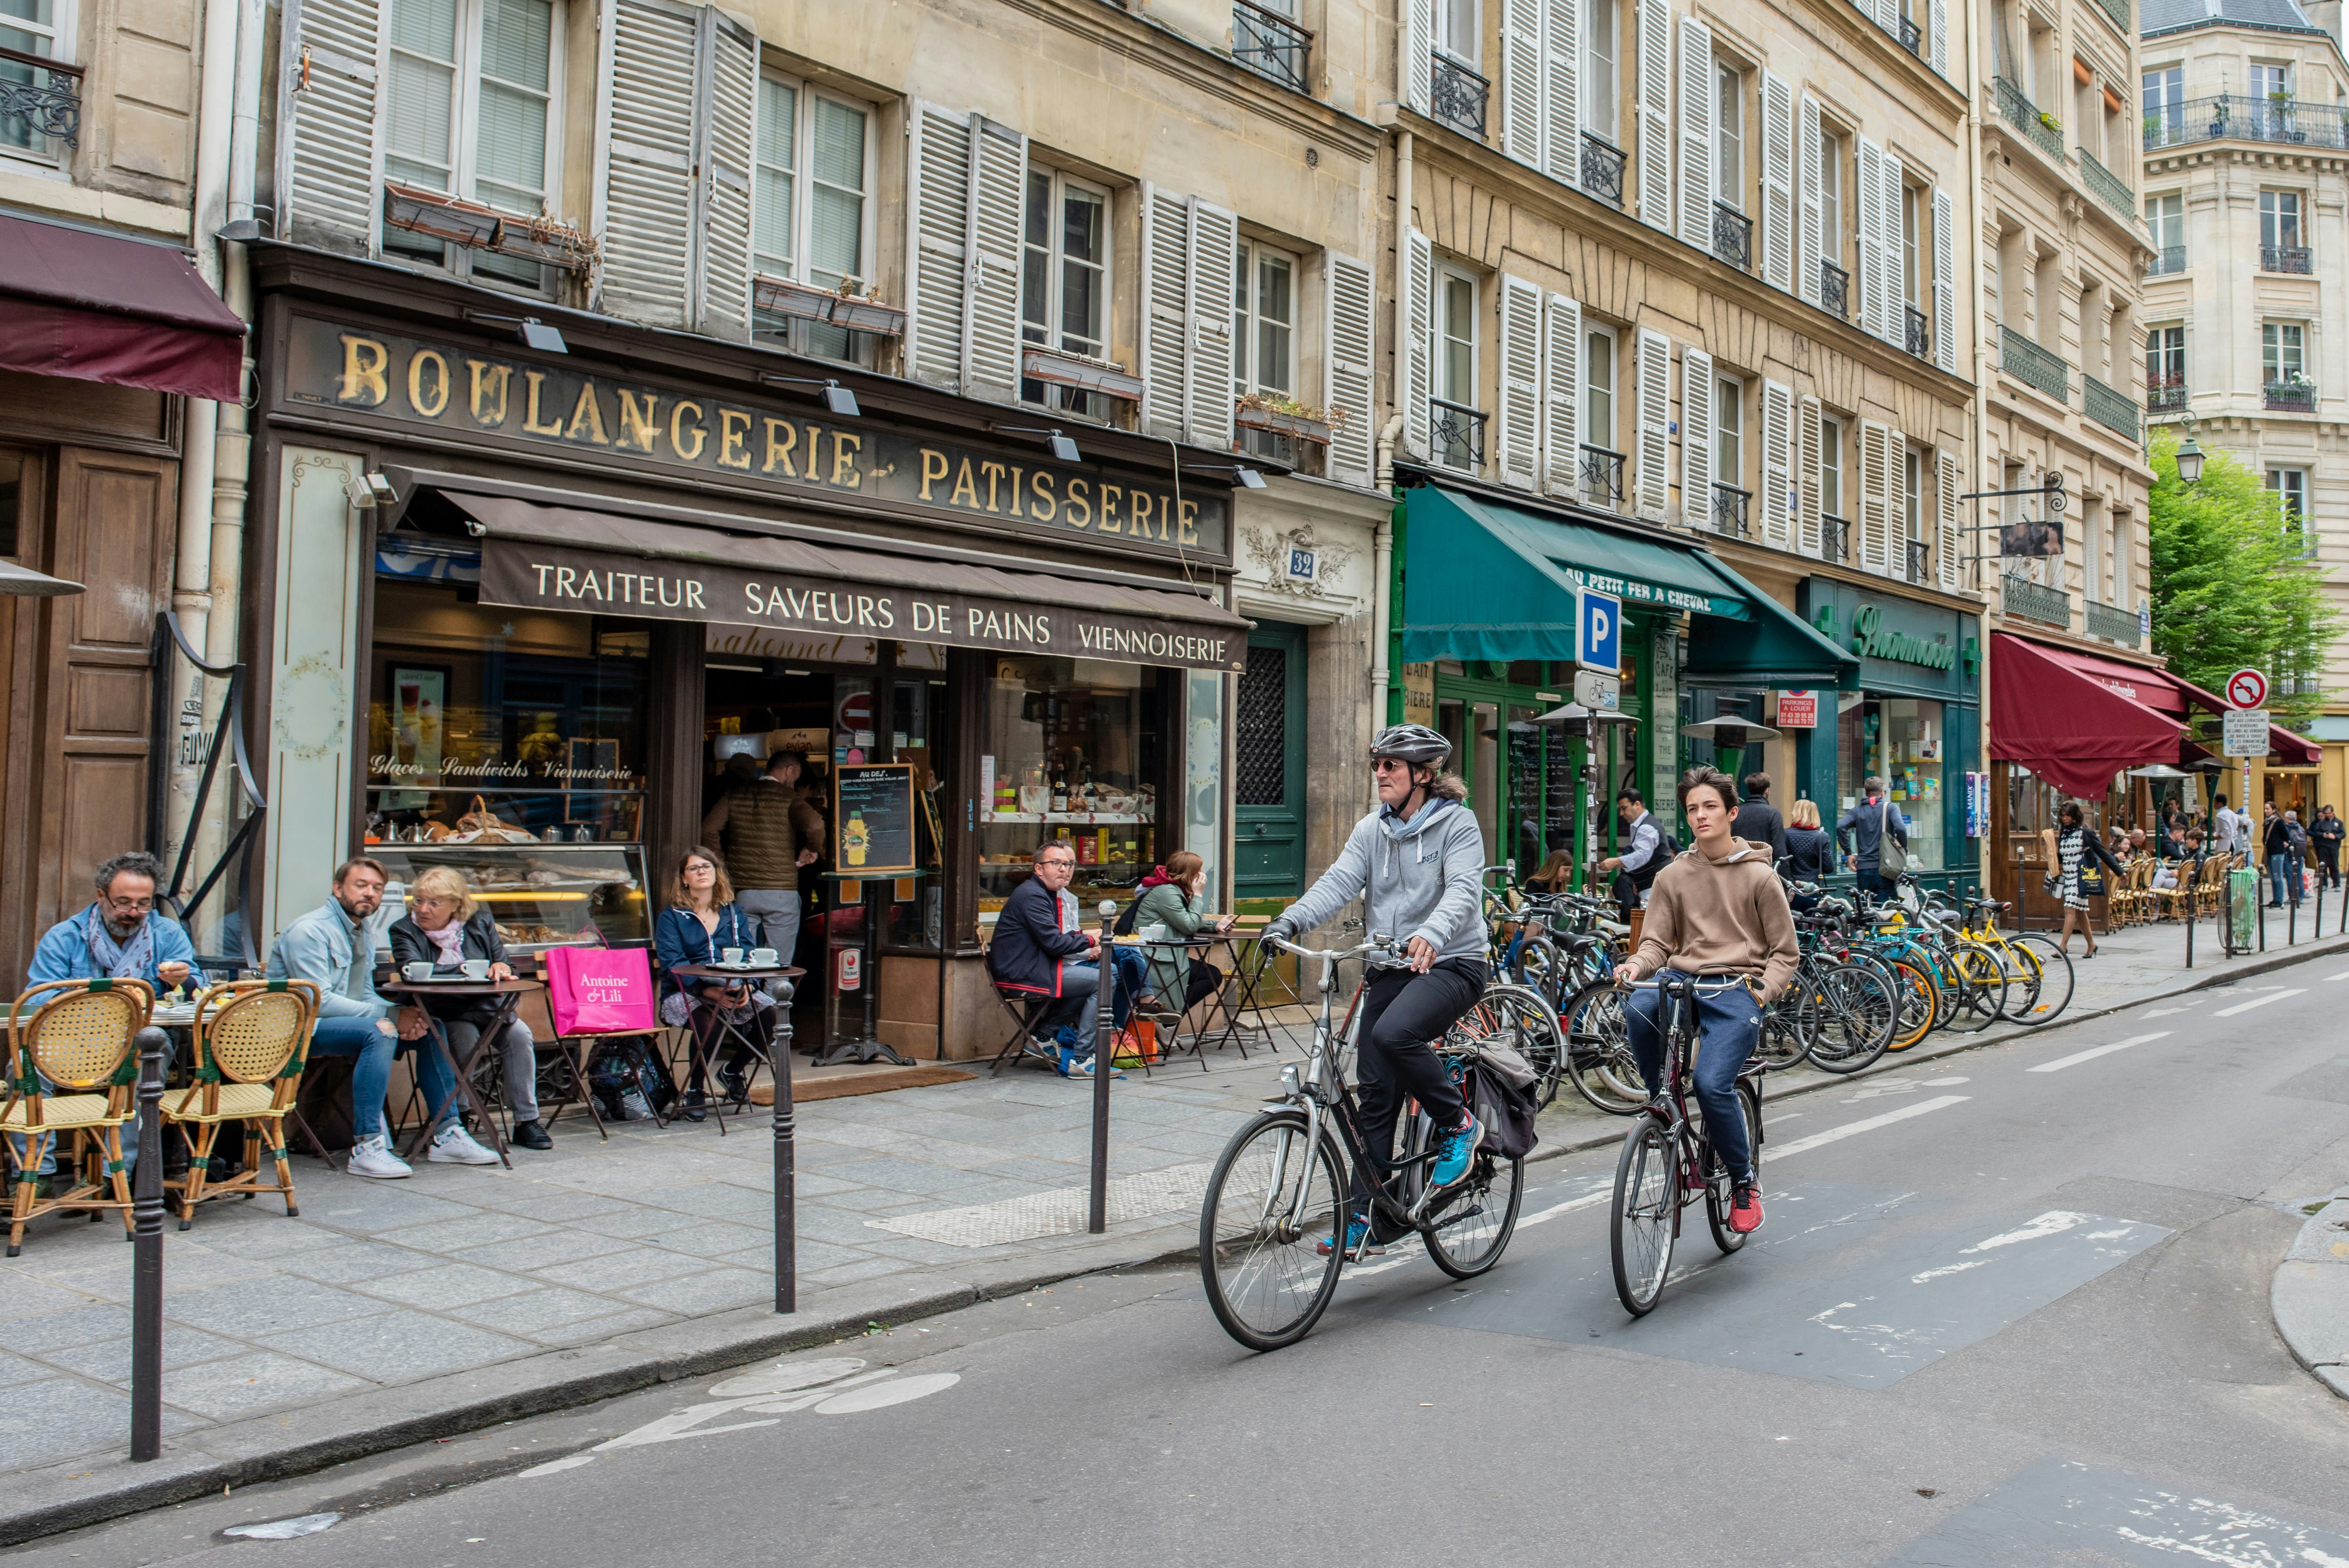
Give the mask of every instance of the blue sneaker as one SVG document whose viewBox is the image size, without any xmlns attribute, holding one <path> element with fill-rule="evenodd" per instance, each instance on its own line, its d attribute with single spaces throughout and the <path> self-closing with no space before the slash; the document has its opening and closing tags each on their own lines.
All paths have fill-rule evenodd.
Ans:
<svg viewBox="0 0 2349 1568">
<path fill-rule="evenodd" d="M 1348 1256 L 1371 1255 L 1381 1255 L 1387 1251 L 1383 1243 L 1372 1243 L 1365 1251 L 1362 1245 L 1370 1229 L 1365 1220 L 1356 1220 L 1350 1222 L 1343 1249 Z M 1316 1244 L 1317 1255 L 1327 1257 L 1332 1251 L 1331 1242 L 1326 1238 Z"/>
<path fill-rule="evenodd" d="M 1436 1157 L 1430 1172 L 1430 1182 L 1437 1188 L 1448 1187 L 1461 1181 L 1467 1173 L 1472 1158 L 1483 1140 L 1486 1128 L 1471 1114 L 1466 1127 L 1438 1134 Z"/>
</svg>

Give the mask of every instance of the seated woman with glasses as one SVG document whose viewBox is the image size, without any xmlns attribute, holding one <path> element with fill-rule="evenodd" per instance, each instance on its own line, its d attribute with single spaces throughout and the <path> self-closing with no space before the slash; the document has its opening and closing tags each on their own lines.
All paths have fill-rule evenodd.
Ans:
<svg viewBox="0 0 2349 1568">
<path fill-rule="evenodd" d="M 762 988 L 746 981 L 681 978 L 674 972 L 678 967 L 716 963 L 726 947 L 750 950 L 761 945 L 761 923 L 739 907 L 723 861 L 714 850 L 695 845 L 682 856 L 669 892 L 669 906 L 659 914 L 655 929 L 656 950 L 663 971 L 661 1020 L 672 1028 L 691 1028 L 701 1046 L 691 1065 L 683 1116 L 696 1123 L 707 1119 L 707 1085 L 702 1062 L 724 1034 L 728 1049 L 717 1070 L 725 1099 L 740 1105 L 747 1100 L 747 1068 L 752 1058 L 750 1048 L 725 1030 L 728 1024 L 771 1056 L 776 1000 Z"/>
<path fill-rule="evenodd" d="M 388 934 L 397 970 L 404 971 L 410 963 L 428 962 L 442 975 L 460 971 L 465 961 L 485 961 L 489 980 L 507 980 L 514 976 L 492 914 L 478 906 L 461 871 L 437 865 L 421 872 L 408 888 L 409 915 L 392 924 Z M 507 1104 L 514 1122 L 513 1144 L 540 1150 L 552 1147 L 536 1108 L 534 1040 L 529 1026 L 518 1018 L 507 1018 L 499 1039 L 488 1043 L 500 1055 Z M 451 1054 L 460 1063 L 469 1060 L 484 1030 L 495 1028 L 505 1010 L 496 996 L 425 996 L 416 1000 L 443 1028 Z M 433 1161 L 480 1165 L 499 1163 L 499 1156 L 472 1139 L 459 1121 L 459 1102 L 452 1093 L 441 1108 L 427 1157 Z"/>
</svg>

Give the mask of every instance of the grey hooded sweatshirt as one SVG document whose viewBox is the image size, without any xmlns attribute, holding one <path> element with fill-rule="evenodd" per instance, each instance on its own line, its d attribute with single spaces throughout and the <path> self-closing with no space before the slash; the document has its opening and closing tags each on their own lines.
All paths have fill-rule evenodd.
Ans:
<svg viewBox="0 0 2349 1568">
<path fill-rule="evenodd" d="M 1353 898 L 1366 893 L 1365 931 L 1406 942 L 1415 936 L 1426 939 L 1441 959 L 1484 959 L 1487 943 L 1481 915 L 1485 846 L 1482 831 L 1471 811 L 1462 803 L 1437 798 L 1406 821 L 1380 809 L 1360 820 L 1335 863 L 1273 923 L 1287 936 L 1310 930 L 1336 916 Z"/>
</svg>

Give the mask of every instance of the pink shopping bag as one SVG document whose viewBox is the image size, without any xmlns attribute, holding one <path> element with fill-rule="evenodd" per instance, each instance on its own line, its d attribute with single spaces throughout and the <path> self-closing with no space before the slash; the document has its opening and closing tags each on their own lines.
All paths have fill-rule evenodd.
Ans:
<svg viewBox="0 0 2349 1568">
<path fill-rule="evenodd" d="M 544 952 L 550 1009 L 556 1033 L 564 1036 L 653 1031 L 658 1027 L 648 951 L 639 948 L 596 948 L 553 947 Z"/>
</svg>

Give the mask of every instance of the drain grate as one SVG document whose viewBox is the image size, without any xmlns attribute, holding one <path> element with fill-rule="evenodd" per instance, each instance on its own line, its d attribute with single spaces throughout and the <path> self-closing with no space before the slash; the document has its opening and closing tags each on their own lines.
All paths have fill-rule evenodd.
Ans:
<svg viewBox="0 0 2349 1568">
<path fill-rule="evenodd" d="M 864 1221 L 869 1227 L 945 1245 L 976 1249 L 1082 1231 L 1089 1219 L 1089 1191 L 1066 1188 L 977 1205 Z M 1113 1179 L 1107 1188 L 1107 1220 L 1112 1223 L 1198 1208 L 1212 1167 L 1203 1162 Z"/>
</svg>

